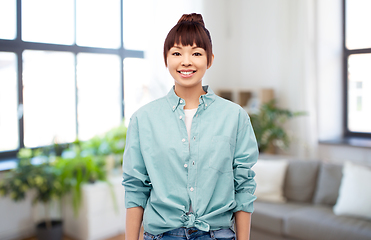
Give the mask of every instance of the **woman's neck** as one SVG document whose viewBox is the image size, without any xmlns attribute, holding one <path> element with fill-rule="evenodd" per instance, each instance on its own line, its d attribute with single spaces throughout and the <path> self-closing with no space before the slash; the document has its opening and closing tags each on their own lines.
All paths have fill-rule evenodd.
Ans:
<svg viewBox="0 0 371 240">
<path fill-rule="evenodd" d="M 202 83 L 200 82 L 201 83 L 191 87 L 184 87 L 180 86 L 177 84 L 175 84 L 175 91 L 176 95 L 180 97 L 185 100 L 186 104 L 184 108 L 185 109 L 191 109 L 198 108 L 199 102 L 199 97 L 204 94 L 206 94 L 202 87 Z"/>
</svg>

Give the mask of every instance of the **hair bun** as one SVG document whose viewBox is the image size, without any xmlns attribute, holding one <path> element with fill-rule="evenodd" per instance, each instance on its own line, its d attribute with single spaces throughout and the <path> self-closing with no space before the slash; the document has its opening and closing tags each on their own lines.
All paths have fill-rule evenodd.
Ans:
<svg viewBox="0 0 371 240">
<path fill-rule="evenodd" d="M 204 27 L 205 27 L 205 25 L 201 14 L 193 13 L 189 14 L 183 14 L 181 18 L 179 19 L 178 24 L 182 22 L 196 22 L 200 24 Z"/>
</svg>

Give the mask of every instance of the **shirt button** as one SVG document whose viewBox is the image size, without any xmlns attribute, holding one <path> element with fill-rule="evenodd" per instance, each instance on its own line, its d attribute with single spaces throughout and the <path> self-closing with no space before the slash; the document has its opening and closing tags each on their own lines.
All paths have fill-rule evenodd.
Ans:
<svg viewBox="0 0 371 240">
<path fill-rule="evenodd" d="M 189 166 L 186 164 L 184 164 L 184 168 L 187 168 Z"/>
<path fill-rule="evenodd" d="M 182 142 L 185 142 L 185 138 L 184 139 L 183 137 Z"/>
<path fill-rule="evenodd" d="M 207 104 L 204 105 L 207 107 Z"/>
<path fill-rule="evenodd" d="M 183 103 L 183 100 L 180 100 L 180 103 Z"/>
<path fill-rule="evenodd" d="M 193 139 L 194 140 L 197 138 L 194 136 Z"/>
<path fill-rule="evenodd" d="M 192 188 L 191 186 L 190 191 L 193 192 L 194 190 L 193 186 Z"/>
<path fill-rule="evenodd" d="M 182 116 L 179 116 L 179 119 L 182 119 Z"/>
<path fill-rule="evenodd" d="M 173 106 L 173 109 L 175 109 L 175 106 Z"/>
<path fill-rule="evenodd" d="M 195 165 L 195 162 L 193 160 L 192 165 Z"/>
</svg>

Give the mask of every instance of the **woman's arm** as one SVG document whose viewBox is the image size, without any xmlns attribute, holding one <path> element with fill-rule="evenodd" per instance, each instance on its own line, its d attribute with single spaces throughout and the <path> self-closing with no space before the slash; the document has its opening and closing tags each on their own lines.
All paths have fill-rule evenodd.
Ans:
<svg viewBox="0 0 371 240">
<path fill-rule="evenodd" d="M 128 208 L 126 212 L 126 222 L 125 239 L 128 240 L 138 240 L 143 217 L 143 213 L 144 209 L 141 207 L 134 207 L 132 208 Z"/>
<path fill-rule="evenodd" d="M 240 110 L 240 115 L 234 159 L 233 167 L 234 171 L 235 193 L 236 207 L 234 210 L 236 233 L 237 240 L 250 240 L 251 214 L 254 211 L 253 204 L 257 197 L 253 195 L 256 188 L 256 183 L 254 179 L 255 173 L 251 168 L 257 162 L 259 153 L 257 143 L 251 123 L 247 114 L 244 110 Z"/>
<path fill-rule="evenodd" d="M 249 240 L 250 238 L 251 218 L 251 213 L 249 212 L 239 211 L 234 213 L 235 219 L 236 234 L 237 240 Z"/>
<path fill-rule="evenodd" d="M 132 116 L 127 131 L 125 149 L 123 159 L 123 180 L 122 184 L 125 188 L 125 206 L 127 210 L 126 213 L 126 231 L 125 235 L 127 240 L 139 240 L 139 234 L 143 218 L 143 213 L 152 188 L 140 147 L 140 141 L 137 120 L 135 116 Z"/>
</svg>

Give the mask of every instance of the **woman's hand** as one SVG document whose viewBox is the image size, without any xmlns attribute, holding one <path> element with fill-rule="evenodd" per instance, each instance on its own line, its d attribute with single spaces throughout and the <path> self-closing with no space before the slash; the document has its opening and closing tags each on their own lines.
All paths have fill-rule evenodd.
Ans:
<svg viewBox="0 0 371 240">
<path fill-rule="evenodd" d="M 236 234 L 237 240 L 249 240 L 250 238 L 251 218 L 251 213 L 242 211 L 239 211 L 234 213 L 235 218 Z"/>
<path fill-rule="evenodd" d="M 138 240 L 143 218 L 143 214 L 144 210 L 142 207 L 134 207 L 132 208 L 128 208 L 126 211 L 126 222 L 125 239 L 128 240 Z"/>
</svg>

